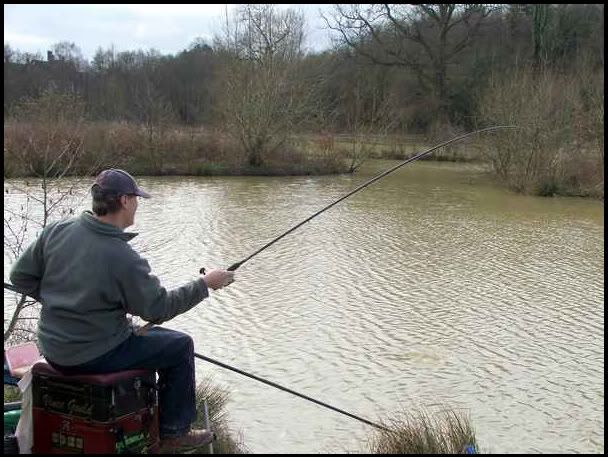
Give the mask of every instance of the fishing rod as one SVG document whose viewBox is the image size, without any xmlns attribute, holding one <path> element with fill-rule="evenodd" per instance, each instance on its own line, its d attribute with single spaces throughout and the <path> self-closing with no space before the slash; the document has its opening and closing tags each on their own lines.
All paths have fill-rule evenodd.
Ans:
<svg viewBox="0 0 608 457">
<path fill-rule="evenodd" d="M 443 142 L 416 155 L 405 160 L 382 173 L 367 181 L 330 204 L 323 208 L 277 237 L 247 257 L 240 261 L 233 264 L 226 269 L 229 271 L 235 271 L 242 265 L 287 235 L 322 213 L 349 197 L 407 164 L 418 160 L 428 155 L 438 149 L 466 138 L 477 134 L 500 129 L 506 129 L 519 128 L 516 126 L 493 126 L 467 133 Z M 205 275 L 205 269 L 201 268 L 200 273 Z"/>
<path fill-rule="evenodd" d="M 501 129 L 519 128 L 516 126 L 493 126 L 464 134 L 439 144 L 416 155 L 402 162 L 362 184 L 337 200 L 328 205 L 274 239 L 244 259 L 228 267 L 227 271 L 234 271 L 252 258 L 304 224 L 340 202 L 405 165 L 418 160 L 436 150 L 440 148 L 456 142 L 473 135 L 490 131 Z M 217 365 L 271 386 L 305 399 L 319 405 L 340 413 L 387 432 L 395 432 L 383 426 L 310 397 L 292 390 L 273 382 L 264 379 L 205 356 L 195 353 L 195 357 Z M 5 282 L 4 287 L 18 293 L 24 293 L 17 289 L 12 285 Z M 138 330 L 138 334 L 144 333 L 153 323 L 148 323 Z M 204 275 L 205 269 L 201 268 L 200 272 Z"/>
<path fill-rule="evenodd" d="M 387 432 L 393 432 L 393 430 L 364 418 L 308 396 L 263 378 L 244 371 L 206 356 L 194 352 L 195 357 L 250 378 L 270 386 L 289 393 L 319 405 L 357 420 L 366 424 Z M 4 282 L 4 288 L 11 291 L 35 298 L 30 295 L 20 290 L 10 283 Z"/>
<path fill-rule="evenodd" d="M 271 386 L 312 402 L 316 404 L 332 410 L 384 431 L 389 432 L 394 432 L 394 431 L 384 426 L 338 408 L 318 400 L 285 387 L 273 382 L 243 371 L 239 369 L 194 352 L 194 356 L 200 359 L 211 363 L 245 376 Z"/>
<path fill-rule="evenodd" d="M 471 136 L 482 133 L 502 129 L 506 129 L 519 128 L 516 126 L 493 126 L 464 134 L 443 142 L 407 159 L 360 185 L 335 201 L 326 206 L 301 222 L 297 224 L 242 260 L 233 264 L 226 269 L 229 271 L 234 271 L 255 256 L 317 216 L 349 197 L 407 164 L 418 160 L 428 155 L 436 150 Z M 139 334 L 143 333 L 155 324 L 147 323 L 139 330 Z M 199 270 L 199 274 L 205 274 L 206 270 L 204 267 Z"/>
<path fill-rule="evenodd" d="M 314 218 L 342 201 L 407 164 L 418 160 L 428 155 L 438 149 L 466 138 L 477 134 L 500 129 L 506 129 L 519 128 L 516 126 L 493 126 L 464 134 L 441 143 L 403 161 L 362 184 L 338 199 L 316 212 L 312 215 L 272 240 L 250 255 L 242 260 L 231 265 L 227 269 L 227 271 L 235 271 L 242 265 L 252 258 Z M 155 324 L 148 323 L 141 328 L 140 332 L 144 332 Z M 202 267 L 198 272 L 203 275 L 206 273 L 206 268 Z"/>
</svg>

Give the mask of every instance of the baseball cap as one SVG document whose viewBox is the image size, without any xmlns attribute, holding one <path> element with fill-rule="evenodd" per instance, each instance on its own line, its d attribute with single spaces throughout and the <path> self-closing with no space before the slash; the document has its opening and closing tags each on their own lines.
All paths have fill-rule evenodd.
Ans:
<svg viewBox="0 0 608 457">
<path fill-rule="evenodd" d="M 151 195 L 139 188 L 134 178 L 130 174 L 123 170 L 119 169 L 106 169 L 97 175 L 94 185 L 98 185 L 103 190 L 109 193 L 120 195 L 135 195 L 146 198 L 150 198 Z"/>
</svg>

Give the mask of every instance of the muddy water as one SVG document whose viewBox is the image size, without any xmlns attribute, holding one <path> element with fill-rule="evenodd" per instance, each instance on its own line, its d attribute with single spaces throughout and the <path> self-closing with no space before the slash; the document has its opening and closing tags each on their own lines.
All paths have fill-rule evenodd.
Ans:
<svg viewBox="0 0 608 457">
<path fill-rule="evenodd" d="M 331 209 L 240 267 L 236 282 L 167 325 L 193 335 L 197 351 L 372 420 L 386 419 L 399 410 L 454 408 L 470 414 L 482 452 L 602 452 L 604 448 L 604 228 L 602 203 L 580 199 L 518 196 L 491 184 L 476 166 L 428 163 L 411 164 Z M 134 230 L 141 232 L 133 244 L 149 259 L 154 271 L 168 288 L 194 276 L 199 267 L 227 267 L 375 174 L 392 166 L 394 162 L 374 161 L 355 176 L 289 177 L 140 178 L 140 184 L 155 197 L 141 202 Z M 241 431 L 250 451 L 275 453 L 360 451 L 370 428 L 356 421 L 199 360 L 196 375 L 210 374 L 231 392 L 228 408 L 233 427 Z M 18 206 L 24 197 L 14 190 L 5 195 L 5 206 Z M 80 210 L 89 206 L 85 199 L 77 204 Z M 8 180 L 5 189 L 20 183 Z"/>
</svg>

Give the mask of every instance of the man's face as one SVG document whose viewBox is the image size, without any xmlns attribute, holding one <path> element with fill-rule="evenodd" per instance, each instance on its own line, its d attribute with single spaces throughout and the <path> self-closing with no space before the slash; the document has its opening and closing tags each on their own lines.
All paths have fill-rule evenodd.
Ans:
<svg viewBox="0 0 608 457">
<path fill-rule="evenodd" d="M 138 207 L 138 197 L 134 195 L 126 195 L 122 197 L 123 199 L 123 207 L 125 211 L 125 228 L 134 224 L 134 219 L 136 211 Z"/>
</svg>

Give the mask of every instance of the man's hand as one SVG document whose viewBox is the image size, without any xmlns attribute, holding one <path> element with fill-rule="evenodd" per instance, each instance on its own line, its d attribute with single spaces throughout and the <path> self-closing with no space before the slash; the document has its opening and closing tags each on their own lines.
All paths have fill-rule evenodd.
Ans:
<svg viewBox="0 0 608 457">
<path fill-rule="evenodd" d="M 234 282 L 234 272 L 225 270 L 211 270 L 210 272 L 202 276 L 203 280 L 204 280 L 208 287 L 214 290 L 220 289 Z"/>
</svg>

